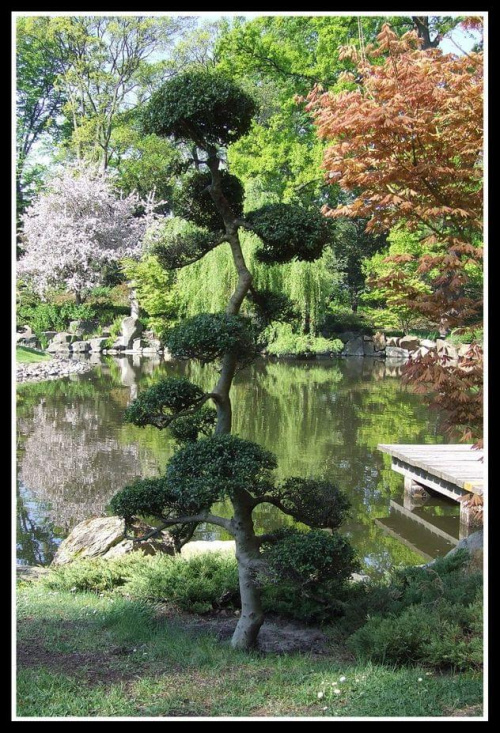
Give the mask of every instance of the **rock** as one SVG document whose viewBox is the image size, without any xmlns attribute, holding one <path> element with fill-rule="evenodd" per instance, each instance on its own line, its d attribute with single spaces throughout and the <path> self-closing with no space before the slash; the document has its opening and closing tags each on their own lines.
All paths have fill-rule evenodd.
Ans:
<svg viewBox="0 0 500 733">
<path fill-rule="evenodd" d="M 388 337 L 386 340 L 386 346 L 397 347 L 399 344 L 400 338 L 398 337 Z"/>
<path fill-rule="evenodd" d="M 403 337 L 399 340 L 398 347 L 406 350 L 410 352 L 414 351 L 418 348 L 420 344 L 420 340 L 414 336 L 408 335 Z"/>
<path fill-rule="evenodd" d="M 144 339 L 140 338 L 133 340 L 132 350 L 134 351 L 138 351 L 148 347 L 148 343 L 149 342 Z"/>
<path fill-rule="evenodd" d="M 113 516 L 85 520 L 77 525 L 59 547 L 51 565 L 62 565 L 77 559 L 88 558 L 102 556 L 114 546 L 125 539 L 125 520 L 119 517 Z"/>
<path fill-rule="evenodd" d="M 356 338 L 358 334 L 355 334 L 357 333 L 351 331 L 347 331 L 335 336 L 335 338 L 341 339 L 340 340 L 344 343 L 346 343 Z"/>
<path fill-rule="evenodd" d="M 160 350 L 154 347 L 147 347 L 142 350 L 143 355 L 155 355 L 159 353 L 161 351 Z"/>
<path fill-rule="evenodd" d="M 121 517 L 113 516 L 85 520 L 77 525 L 59 547 L 51 565 L 59 566 L 73 561 L 77 559 L 101 557 L 107 559 L 120 556 L 129 552 L 142 550 L 147 554 L 155 554 L 159 552 L 174 554 L 174 544 L 170 535 L 163 531 L 159 539 L 151 538 L 143 543 L 125 538 L 125 522 Z M 151 527 L 140 523 L 135 530 L 136 534 L 144 534 L 152 529 Z"/>
<path fill-rule="evenodd" d="M 425 348 L 429 350 L 435 350 L 436 348 L 436 341 L 435 341 L 428 339 L 422 339 L 420 342 L 420 346 Z"/>
<path fill-rule="evenodd" d="M 363 341 L 366 342 L 372 342 L 373 340 L 373 336 L 371 335 L 365 335 L 367 334 L 363 335 Z"/>
<path fill-rule="evenodd" d="M 60 332 L 55 334 L 53 338 L 51 343 L 55 344 L 58 343 L 70 343 L 77 339 L 73 334 L 66 332 Z"/>
<path fill-rule="evenodd" d="M 386 347 L 386 339 L 384 334 L 380 332 L 376 332 L 373 337 L 373 341 L 374 347 L 376 351 L 383 351 Z"/>
<path fill-rule="evenodd" d="M 102 350 L 103 346 L 103 344 L 107 341 L 107 337 L 100 337 L 92 339 L 91 338 L 88 342 L 90 345 L 90 350 L 94 352 L 98 352 Z"/>
<path fill-rule="evenodd" d="M 116 351 L 125 350 L 126 346 L 124 345 L 122 337 L 118 337 L 116 341 L 112 344 L 111 348 Z"/>
<path fill-rule="evenodd" d="M 349 340 L 345 346 L 343 353 L 348 356 L 364 356 L 364 342 L 362 337 L 360 336 Z"/>
<path fill-rule="evenodd" d="M 35 336 L 26 337 L 22 336 L 18 341 L 16 338 L 17 344 L 32 348 L 36 348 L 38 345 L 38 338 Z"/>
<path fill-rule="evenodd" d="M 180 554 L 184 557 L 190 557 L 196 554 L 207 552 L 228 552 L 235 553 L 235 540 L 225 541 L 218 540 L 210 541 L 204 541 L 200 540 L 198 541 L 193 541 L 189 542 L 181 548 Z"/>
<path fill-rule="evenodd" d="M 426 355 L 430 350 L 424 346 L 420 346 L 417 350 L 412 353 L 412 358 L 418 358 Z"/>
<path fill-rule="evenodd" d="M 139 320 L 133 316 L 129 316 L 123 320 L 121 326 L 122 342 L 127 349 L 132 349 L 133 341 L 140 336 L 143 330 L 143 326 Z"/>
<path fill-rule="evenodd" d="M 80 337 L 86 334 L 92 333 L 97 327 L 97 322 L 90 320 L 76 320 L 70 322 L 69 327 L 69 331 L 74 334 Z"/>
<path fill-rule="evenodd" d="M 90 351 L 91 346 L 89 341 L 77 341 L 73 342 L 72 347 L 73 352 L 85 352 Z"/>
<path fill-rule="evenodd" d="M 386 357 L 390 358 L 405 359 L 409 357 L 409 351 L 405 349 L 391 346 L 387 346 L 385 350 Z"/>
<path fill-rule="evenodd" d="M 470 347 L 470 344 L 463 344 L 458 347 L 458 356 L 461 357 L 465 356 L 467 353 Z"/>
<path fill-rule="evenodd" d="M 101 332 L 102 333 L 102 337 L 109 338 L 111 335 L 111 331 L 109 327 L 105 328 L 103 328 Z"/>
<path fill-rule="evenodd" d="M 369 341 L 365 340 L 364 343 L 364 355 L 367 356 L 372 357 L 370 356 L 375 356 L 375 352 L 374 345 L 373 341 Z"/>
<path fill-rule="evenodd" d="M 147 348 L 152 349 L 159 351 L 163 349 L 162 344 L 160 340 L 159 339 L 149 338 L 148 340 L 148 344 Z"/>
<path fill-rule="evenodd" d="M 52 341 L 47 347 L 46 351 L 50 353 L 62 353 L 69 354 L 72 349 L 72 345 L 69 343 L 64 343 L 56 342 Z"/>
</svg>

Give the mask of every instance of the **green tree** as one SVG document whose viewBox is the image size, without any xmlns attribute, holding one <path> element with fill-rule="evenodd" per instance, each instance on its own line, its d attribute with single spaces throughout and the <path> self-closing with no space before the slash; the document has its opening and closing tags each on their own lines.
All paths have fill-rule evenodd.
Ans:
<svg viewBox="0 0 500 733">
<path fill-rule="evenodd" d="M 164 341 L 175 357 L 220 364 L 219 377 L 210 393 L 185 379 L 163 379 L 146 390 L 128 407 L 127 418 L 138 426 L 152 425 L 161 430 L 168 427 L 182 446 L 169 461 L 164 477 L 138 481 L 124 488 L 112 500 L 110 509 L 129 520 L 139 514 L 157 517 L 161 528 L 172 527 L 178 546 L 191 537 L 197 523 L 204 521 L 222 527 L 235 538 L 242 610 L 232 641 L 234 647 L 247 649 L 255 645 L 264 618 L 258 577 L 266 564 L 283 563 L 284 554 L 292 560 L 296 542 L 295 533 L 256 535 L 251 514 L 258 505 L 269 504 L 314 529 L 302 537 L 303 552 L 318 545 L 316 529 L 338 529 L 349 506 L 343 494 L 330 482 L 292 477 L 278 483 L 273 473 L 277 465 L 275 456 L 255 443 L 231 435 L 232 423 L 231 387 L 236 372 L 250 362 L 258 351 L 257 323 L 239 313 L 245 298 L 251 297 L 258 308 L 265 309 L 267 320 L 281 316 L 254 287 L 238 235 L 241 228 L 253 230 L 262 242 L 256 256 L 265 262 L 298 260 L 314 261 L 328 241 L 328 230 L 319 212 L 285 204 L 253 211 L 250 219 L 243 218 L 243 186 L 224 167 L 224 149 L 248 132 L 257 109 L 254 100 L 223 74 L 204 71 L 190 71 L 167 82 L 153 97 L 143 113 L 145 133 L 169 137 L 188 147 L 195 172 L 185 180 L 176 205 L 186 221 L 175 220 L 160 229 L 153 252 L 167 269 L 179 269 L 202 258 L 225 242 L 230 248 L 236 279 L 235 287 L 223 312 L 201 314 L 185 320 L 168 331 Z M 321 579 L 329 575 L 340 583 L 348 577 L 355 563 L 347 542 L 326 534 Z M 213 514 L 211 506 L 226 498 L 232 504 L 232 518 Z M 265 552 L 279 542 L 281 551 Z M 210 401 L 215 404 L 215 411 L 205 405 Z"/>
</svg>

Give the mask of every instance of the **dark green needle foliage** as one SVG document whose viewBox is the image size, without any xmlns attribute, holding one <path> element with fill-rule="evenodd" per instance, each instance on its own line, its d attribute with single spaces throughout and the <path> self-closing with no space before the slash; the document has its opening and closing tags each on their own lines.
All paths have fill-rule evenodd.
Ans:
<svg viewBox="0 0 500 733">
<path fill-rule="evenodd" d="M 223 218 L 218 211 L 210 195 L 209 188 L 212 182 L 211 172 L 196 172 L 184 180 L 182 185 L 174 193 L 173 208 L 174 214 L 187 220 L 198 226 L 203 227 L 215 232 L 225 230 Z M 243 217 L 244 188 L 239 179 L 225 170 L 221 170 L 221 190 L 235 217 Z"/>
<path fill-rule="evenodd" d="M 269 264 L 283 264 L 294 259 L 302 261 L 313 261 L 319 258 L 331 236 L 329 223 L 318 210 L 312 210 L 292 204 L 277 203 L 266 205 L 247 214 L 245 218 L 250 228 L 263 241 L 263 248 L 257 252 L 257 257 L 261 262 Z"/>
<path fill-rule="evenodd" d="M 163 137 L 172 137 L 178 140 L 190 140 L 203 147 L 208 144 L 226 146 L 248 133 L 257 108 L 255 101 L 226 76 L 217 72 L 197 71 L 190 71 L 175 77 L 167 82 L 153 95 L 142 116 L 143 131 L 147 134 L 156 134 Z"/>
<path fill-rule="evenodd" d="M 258 352 L 257 336 L 256 329 L 248 318 L 240 315 L 232 315 L 225 313 L 204 313 L 187 319 L 170 329 L 165 336 L 165 342 L 172 355 L 181 359 L 196 359 L 204 363 L 210 363 L 222 358 L 225 353 L 230 352 L 236 355 L 240 363 L 247 363 L 253 359 Z"/>
<path fill-rule="evenodd" d="M 261 329 L 265 328 L 272 322 L 282 322 L 289 323 L 298 315 L 294 305 L 288 296 L 265 289 L 257 290 L 254 288 L 247 296 L 253 306 L 255 311 L 255 315 Z"/>
</svg>

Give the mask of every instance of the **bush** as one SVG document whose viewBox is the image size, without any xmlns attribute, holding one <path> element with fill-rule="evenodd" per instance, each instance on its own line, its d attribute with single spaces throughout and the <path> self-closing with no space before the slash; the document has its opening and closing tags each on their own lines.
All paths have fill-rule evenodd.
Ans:
<svg viewBox="0 0 500 733">
<path fill-rule="evenodd" d="M 328 621 L 342 613 L 342 600 L 345 596 L 346 582 L 353 572 L 360 568 L 353 549 L 345 538 L 335 533 L 331 534 L 318 530 L 302 532 L 292 529 L 286 529 L 281 532 L 281 538 L 266 550 L 264 555 L 268 566 L 263 572 L 263 588 L 262 597 L 265 610 L 279 613 L 308 623 Z"/>
<path fill-rule="evenodd" d="M 319 336 L 307 335 L 294 333 L 292 326 L 289 324 L 279 324 L 267 328 L 263 335 L 267 335 L 269 342 L 266 347 L 266 353 L 275 356 L 295 356 L 321 354 L 339 354 L 343 349 L 343 342 L 337 339 L 330 340 Z"/>
<path fill-rule="evenodd" d="M 355 590 L 356 597 L 351 600 L 349 607 L 353 609 L 354 618 L 350 618 L 351 632 L 355 625 L 361 626 L 348 638 L 348 645 L 359 657 L 377 662 L 395 664 L 412 664 L 418 662 L 439 668 L 454 667 L 462 669 L 475 668 L 481 664 L 482 654 L 482 574 L 475 572 L 463 572 L 470 555 L 465 551 L 459 551 L 450 556 L 435 561 L 431 567 L 416 567 L 395 571 L 390 581 L 385 587 L 377 586 L 362 591 Z"/>
<path fill-rule="evenodd" d="M 331 306 L 331 312 L 325 314 L 321 322 L 319 330 L 324 336 L 329 338 L 337 334 L 349 331 L 369 335 L 373 334 L 374 330 L 372 322 L 364 314 L 352 312 L 348 307 L 343 308 L 338 306 Z"/>
<path fill-rule="evenodd" d="M 17 310 L 16 317 L 17 329 L 27 324 L 39 338 L 43 331 L 64 331 L 68 329 L 71 321 L 78 320 L 93 320 L 102 325 L 107 325 L 114 317 L 121 322 L 125 316 L 129 314 L 131 307 L 99 303 L 78 305 L 66 302 L 61 304 L 51 303 L 41 303 L 37 305 L 20 305 Z"/>
<path fill-rule="evenodd" d="M 442 600 L 431 606 L 425 604 L 411 605 L 400 614 L 390 614 L 387 618 L 374 617 L 348 639 L 348 645 L 361 659 L 370 660 L 375 663 L 398 664 L 411 664 L 422 663 L 438 668 L 474 669 L 482 664 L 482 605 L 479 598 L 474 603 L 467 607 Z"/>
<path fill-rule="evenodd" d="M 78 560 L 63 566 L 51 568 L 49 574 L 39 579 L 42 586 L 52 590 L 99 593 L 113 590 L 124 585 L 136 565 L 142 566 L 144 562 L 142 554 L 138 553 L 122 558 L 117 558 L 113 560 L 106 560 L 99 558 Z"/>
<path fill-rule="evenodd" d="M 154 556 L 133 571 L 126 586 L 122 590 L 136 597 L 146 600 L 161 601 L 174 604 L 182 610 L 197 613 L 205 613 L 213 609 L 229 605 L 239 607 L 238 573 L 236 559 L 231 554 L 207 552 L 190 558 L 158 556 Z"/>
</svg>

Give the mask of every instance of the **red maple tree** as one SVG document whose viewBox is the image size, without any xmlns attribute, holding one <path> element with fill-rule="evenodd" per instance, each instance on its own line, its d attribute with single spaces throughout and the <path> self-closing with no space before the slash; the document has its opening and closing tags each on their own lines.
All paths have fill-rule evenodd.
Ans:
<svg viewBox="0 0 500 733">
<path fill-rule="evenodd" d="M 421 50 L 417 34 L 413 31 L 399 38 L 386 23 L 377 39 L 377 43 L 360 50 L 347 46 L 342 53 L 354 61 L 355 71 L 342 76 L 349 89 L 334 94 L 317 87 L 309 94 L 307 108 L 312 113 L 319 136 L 333 142 L 325 151 L 323 163 L 327 180 L 352 193 L 351 203 L 332 209 L 325 207 L 322 213 L 331 217 L 363 217 L 368 219 L 367 231 L 385 231 L 403 223 L 408 230 L 419 232 L 422 246 L 417 272 L 427 287 L 418 290 L 411 286 L 403 264 L 416 257 L 409 254 L 391 258 L 393 265 L 389 274 L 376 284 L 391 288 L 404 306 L 409 306 L 432 323 L 473 330 L 482 324 L 482 288 L 477 286 L 478 275 L 481 271 L 483 208 L 483 53 L 475 52 L 458 57 L 435 49 Z M 462 429 L 463 439 L 480 438 L 482 426 L 482 347 L 473 341 L 468 352 L 453 364 L 444 352 L 431 352 L 410 362 L 405 375 L 422 391 L 432 389 L 437 403 L 448 412 L 449 423 Z"/>
</svg>

